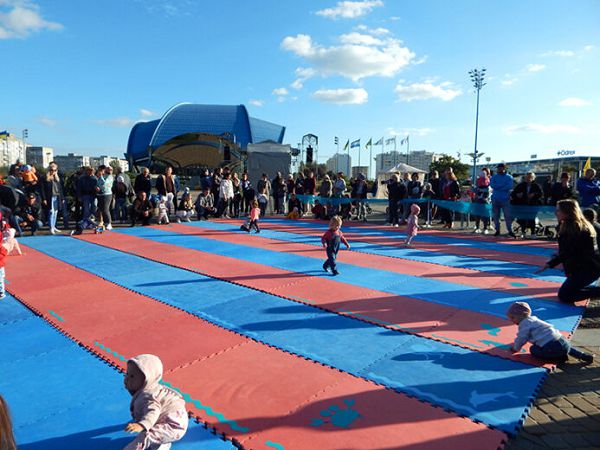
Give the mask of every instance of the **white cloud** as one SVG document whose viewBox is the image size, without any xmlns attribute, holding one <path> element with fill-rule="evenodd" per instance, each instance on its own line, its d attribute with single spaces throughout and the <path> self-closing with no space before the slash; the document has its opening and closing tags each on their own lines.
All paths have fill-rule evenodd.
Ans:
<svg viewBox="0 0 600 450">
<path fill-rule="evenodd" d="M 62 25 L 58 23 L 45 20 L 40 14 L 38 5 L 28 0 L 4 0 L 0 2 L 0 34 L 0 39 L 25 38 L 33 33 L 45 30 L 52 30 L 54 31 L 63 29 Z"/>
<path fill-rule="evenodd" d="M 278 96 L 284 96 L 289 94 L 288 90 L 284 87 L 279 88 L 273 89 L 272 94 Z"/>
<path fill-rule="evenodd" d="M 571 134 L 579 133 L 581 129 L 577 127 L 572 125 L 556 124 L 547 125 L 539 124 L 526 124 L 524 125 L 520 125 L 510 126 L 505 128 L 505 132 L 509 134 L 525 132 L 548 134 L 556 133 Z"/>
<path fill-rule="evenodd" d="M 58 123 L 58 121 L 45 116 L 40 116 L 37 121 L 41 124 L 45 126 L 52 127 L 56 126 Z"/>
<path fill-rule="evenodd" d="M 408 136 L 406 135 L 415 136 L 425 136 L 435 132 L 435 130 L 431 128 L 406 128 L 401 131 L 397 131 L 394 127 L 388 127 L 386 130 L 386 134 L 393 136 Z"/>
<path fill-rule="evenodd" d="M 363 78 L 373 76 L 392 76 L 412 62 L 416 55 L 407 48 L 401 45 L 401 41 L 394 39 L 387 39 L 376 44 L 375 40 L 370 41 L 370 44 L 345 43 L 341 45 L 326 47 L 313 42 L 310 36 L 302 34 L 294 36 L 288 36 L 281 43 L 281 48 L 304 58 L 313 65 L 313 75 L 329 76 L 338 75 L 357 81 Z M 355 32 L 354 36 L 365 36 Z"/>
<path fill-rule="evenodd" d="M 376 7 L 384 6 L 382 0 L 365 0 L 363 1 L 341 1 L 337 3 L 335 7 L 317 11 L 316 14 L 320 16 L 332 19 L 344 18 L 351 19 L 363 16 L 371 12 Z"/>
<path fill-rule="evenodd" d="M 549 51 L 542 54 L 541 56 L 551 56 L 568 57 L 572 57 L 576 55 L 577 54 L 573 51 L 569 50 L 558 50 L 554 51 Z"/>
<path fill-rule="evenodd" d="M 258 99 L 251 99 L 250 101 L 249 99 L 249 104 L 253 106 L 261 107 L 264 106 L 265 102 L 264 100 Z"/>
<path fill-rule="evenodd" d="M 156 116 L 156 113 L 147 109 L 142 108 L 140 109 L 139 110 L 140 116 L 143 118 L 148 118 Z"/>
<path fill-rule="evenodd" d="M 298 90 L 303 88 L 303 80 L 301 79 L 297 79 L 293 81 L 290 86 L 294 89 Z"/>
<path fill-rule="evenodd" d="M 511 86 L 516 83 L 519 79 L 516 77 L 512 75 L 507 73 L 507 75 L 506 73 L 501 81 L 500 81 L 503 86 Z"/>
<path fill-rule="evenodd" d="M 368 34 L 363 34 L 356 32 L 351 32 L 353 33 L 343 34 L 340 38 L 341 42 L 345 44 L 352 44 L 370 46 L 376 46 L 383 45 L 383 42 L 379 39 L 372 36 Z"/>
<path fill-rule="evenodd" d="M 585 100 L 580 98 L 575 97 L 571 97 L 563 100 L 558 103 L 560 106 L 567 107 L 579 107 L 591 105 L 591 102 Z"/>
<path fill-rule="evenodd" d="M 356 29 L 373 35 L 380 36 L 386 35 L 391 33 L 390 30 L 382 27 L 380 27 L 373 29 L 363 24 L 356 26 Z"/>
<path fill-rule="evenodd" d="M 404 81 L 400 81 L 395 88 L 399 101 L 409 102 L 415 100 L 440 99 L 444 101 L 449 101 L 462 94 L 460 90 L 452 87 L 452 83 L 446 82 L 436 85 L 431 82 L 414 83 L 410 85 L 403 85 Z"/>
<path fill-rule="evenodd" d="M 584 51 L 591 51 L 596 47 L 593 45 L 588 45 L 584 46 Z"/>
<path fill-rule="evenodd" d="M 356 89 L 336 89 L 328 90 L 324 89 L 318 90 L 312 94 L 313 98 L 326 103 L 347 104 L 362 104 L 368 102 L 368 92 L 362 88 L 358 88 Z"/>
<path fill-rule="evenodd" d="M 528 72 L 538 72 L 544 70 L 546 67 L 546 65 L 542 64 L 528 64 L 526 68 Z"/>
<path fill-rule="evenodd" d="M 134 125 L 135 121 L 127 117 L 117 117 L 119 118 L 105 119 L 100 119 L 92 121 L 96 124 L 105 126 L 120 127 L 128 127 Z"/>
</svg>

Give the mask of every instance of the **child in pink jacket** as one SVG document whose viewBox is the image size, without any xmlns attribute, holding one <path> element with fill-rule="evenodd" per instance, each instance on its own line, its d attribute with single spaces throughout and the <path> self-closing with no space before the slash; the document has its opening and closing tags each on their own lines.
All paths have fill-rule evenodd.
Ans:
<svg viewBox="0 0 600 450">
<path fill-rule="evenodd" d="M 410 214 L 407 221 L 406 236 L 407 236 L 404 243 L 405 246 L 410 247 L 412 240 L 418 233 L 419 226 L 418 223 L 418 216 L 420 212 L 420 208 L 417 204 L 412 204 L 410 208 Z"/>
<path fill-rule="evenodd" d="M 127 371 L 124 382 L 126 388 L 132 396 L 130 407 L 131 413 L 134 420 L 125 427 L 125 431 L 132 433 L 139 433 L 137 437 L 124 448 L 124 450 L 167 450 L 171 447 L 171 443 L 180 440 L 184 435 L 188 426 L 188 417 L 184 401 L 181 395 L 169 388 L 158 383 L 162 379 L 163 368 L 161 360 L 156 356 L 148 354 L 142 354 L 127 361 Z"/>
</svg>

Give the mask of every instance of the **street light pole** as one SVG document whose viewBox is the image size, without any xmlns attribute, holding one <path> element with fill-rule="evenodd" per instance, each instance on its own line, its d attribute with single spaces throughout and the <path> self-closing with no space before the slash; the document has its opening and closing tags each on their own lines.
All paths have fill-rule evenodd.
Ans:
<svg viewBox="0 0 600 450">
<path fill-rule="evenodd" d="M 479 157 L 478 152 L 477 142 L 478 136 L 478 126 L 479 104 L 480 91 L 485 85 L 484 80 L 486 69 L 482 68 L 483 69 L 474 69 L 469 72 L 470 77 L 473 84 L 477 91 L 476 121 L 475 135 L 475 139 L 473 157 L 473 168 L 472 181 L 475 182 L 476 178 L 476 168 L 478 157 Z"/>
</svg>

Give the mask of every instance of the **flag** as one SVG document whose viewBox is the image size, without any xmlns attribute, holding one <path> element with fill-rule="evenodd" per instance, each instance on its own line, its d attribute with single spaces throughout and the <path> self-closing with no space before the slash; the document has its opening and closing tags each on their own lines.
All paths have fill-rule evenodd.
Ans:
<svg viewBox="0 0 600 450">
<path fill-rule="evenodd" d="M 335 137 L 334 138 L 334 144 L 337 145 L 339 144 L 339 141 L 337 136 Z"/>
<path fill-rule="evenodd" d="M 372 147 L 372 139 L 371 137 L 367 143 L 366 143 L 365 147 Z"/>
<path fill-rule="evenodd" d="M 360 139 L 353 141 L 350 143 L 350 148 L 353 148 L 358 147 L 360 150 Z"/>
<path fill-rule="evenodd" d="M 344 147 L 343 148 L 344 151 L 349 150 L 349 146 L 350 142 L 348 139 Z"/>
<path fill-rule="evenodd" d="M 401 140 L 400 144 L 401 146 L 407 143 L 409 138 L 408 135 L 407 137 Z"/>
<path fill-rule="evenodd" d="M 588 157 L 588 158 L 583 168 L 583 172 L 584 172 L 591 168 L 591 157 Z"/>
<path fill-rule="evenodd" d="M 386 145 L 389 145 L 393 143 L 395 146 L 396 140 L 396 138 L 394 137 L 392 138 L 386 139 L 385 142 Z"/>
<path fill-rule="evenodd" d="M 383 145 L 383 137 L 377 141 L 374 145 Z"/>
</svg>

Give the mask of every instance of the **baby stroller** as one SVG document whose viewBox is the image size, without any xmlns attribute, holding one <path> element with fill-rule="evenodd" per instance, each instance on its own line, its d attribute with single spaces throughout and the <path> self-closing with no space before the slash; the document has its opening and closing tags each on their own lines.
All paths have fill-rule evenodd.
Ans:
<svg viewBox="0 0 600 450">
<path fill-rule="evenodd" d="M 513 228 L 513 232 L 518 236 L 525 237 L 527 230 L 531 230 L 531 237 L 546 238 L 551 239 L 555 239 L 557 231 L 555 226 L 545 226 L 537 216 L 534 220 L 533 228 L 529 226 L 532 221 L 517 221 L 517 224 Z"/>
</svg>

